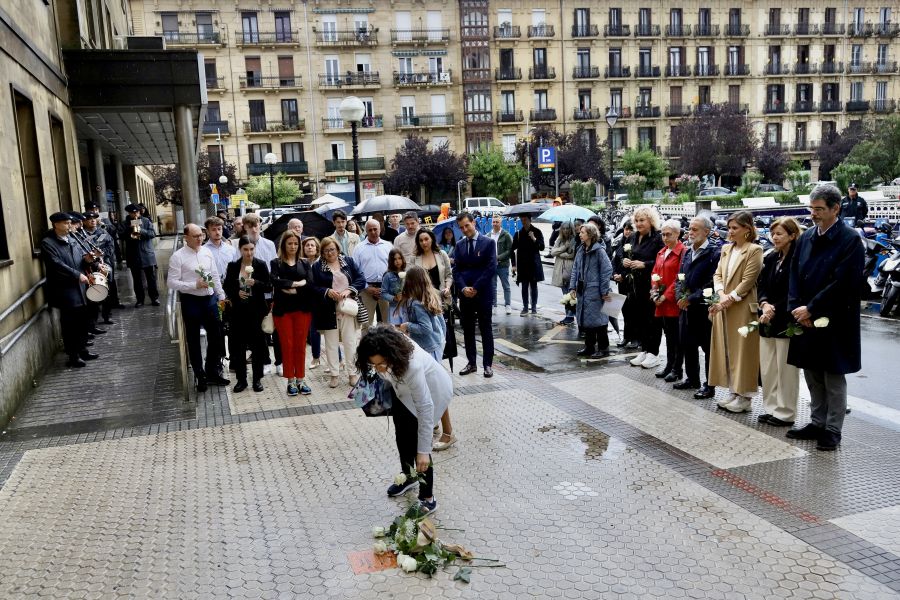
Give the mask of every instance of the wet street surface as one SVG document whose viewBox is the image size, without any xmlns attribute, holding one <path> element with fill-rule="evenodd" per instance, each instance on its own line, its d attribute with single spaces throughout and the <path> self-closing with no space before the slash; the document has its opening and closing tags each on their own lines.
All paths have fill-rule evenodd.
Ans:
<svg viewBox="0 0 900 600">
<path fill-rule="evenodd" d="M 816 452 L 813 442 L 786 440 L 783 429 L 757 423 L 762 401 L 756 396 L 750 414 L 717 412 L 714 400 L 697 401 L 628 363 L 629 353 L 594 362 L 576 359 L 577 331 L 554 323 L 562 317 L 559 291 L 544 285 L 537 316 L 520 317 L 517 293 L 512 315 L 496 315 L 498 359 L 495 378 L 455 375 L 452 414 L 457 445 L 434 455 L 439 534 L 503 565 L 473 569 L 471 584 L 453 580 L 455 565 L 429 579 L 393 569 L 362 572 L 355 557 L 371 551 L 371 526 L 389 524 L 411 498 L 389 499 L 384 492 L 397 470 L 393 426 L 385 419 L 367 418 L 347 400 L 347 388 L 328 389 L 322 369 L 309 371 L 312 396 L 287 397 L 282 379 L 267 374 L 263 393 L 216 388 L 183 402 L 175 385 L 176 347 L 168 342 L 163 308 L 125 309 L 93 347 L 104 358 L 77 372 L 66 370 L 59 356 L 0 438 L 0 598 L 724 598 L 900 598 L 900 431 L 897 356 L 898 322 L 863 318 L 863 372 L 848 379 L 851 396 L 841 449 L 833 453 Z M 799 422 L 808 421 L 808 405 L 801 399 Z"/>
</svg>

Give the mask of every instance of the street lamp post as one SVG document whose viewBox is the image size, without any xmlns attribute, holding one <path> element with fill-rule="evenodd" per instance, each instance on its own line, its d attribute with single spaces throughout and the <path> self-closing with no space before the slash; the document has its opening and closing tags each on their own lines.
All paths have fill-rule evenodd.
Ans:
<svg viewBox="0 0 900 600">
<path fill-rule="evenodd" d="M 458 212 L 462 212 L 461 191 L 461 185 L 465 184 L 467 180 L 459 180 L 457 183 L 458 206 L 457 209 Z"/>
<path fill-rule="evenodd" d="M 351 122 L 352 152 L 353 160 L 354 180 L 355 200 L 358 205 L 361 201 L 358 146 L 357 131 L 358 124 L 365 114 L 365 107 L 361 100 L 353 95 L 344 99 L 340 105 L 339 110 L 342 120 Z"/>
<path fill-rule="evenodd" d="M 275 154 L 270 152 L 264 156 L 264 163 L 269 166 L 270 180 L 270 191 L 271 199 L 272 217 L 274 221 L 275 200 L 274 185 L 274 165 L 278 162 Z"/>
<path fill-rule="evenodd" d="M 219 194 L 220 201 L 224 206 L 226 205 L 224 200 L 225 196 L 225 192 L 224 191 L 226 186 L 228 182 L 228 178 L 223 173 L 218 180 L 220 185 L 220 189 Z M 227 207 L 226 209 L 225 209 L 227 214 Z M 215 211 L 218 212 L 218 209 Z"/>
<path fill-rule="evenodd" d="M 614 158 L 613 153 L 613 140 L 612 135 L 613 129 L 617 121 L 619 115 L 616 111 L 614 106 L 611 106 L 606 114 L 605 119 L 609 127 L 610 166 L 609 179 L 609 195 L 610 203 L 614 202 L 614 169 L 613 162 Z"/>
</svg>

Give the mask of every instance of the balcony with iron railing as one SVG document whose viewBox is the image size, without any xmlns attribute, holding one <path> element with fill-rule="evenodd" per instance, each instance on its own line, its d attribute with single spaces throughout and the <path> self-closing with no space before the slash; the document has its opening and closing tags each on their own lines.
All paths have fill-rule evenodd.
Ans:
<svg viewBox="0 0 900 600">
<path fill-rule="evenodd" d="M 816 112 L 816 106 L 815 102 L 811 101 L 795 101 L 793 105 L 793 113 L 809 113 Z"/>
<path fill-rule="evenodd" d="M 351 71 L 344 74 L 319 74 L 319 88 L 345 89 L 355 88 L 380 87 L 380 75 L 378 71 L 371 72 L 360 71 L 354 72 Z"/>
<path fill-rule="evenodd" d="M 573 79 L 596 79 L 600 77 L 600 71 L 599 66 L 575 66 L 573 69 Z"/>
<path fill-rule="evenodd" d="M 495 81 L 516 81 L 522 79 L 522 73 L 521 68 L 515 67 L 501 67 L 495 69 Z"/>
<path fill-rule="evenodd" d="M 740 114 L 749 114 L 749 104 L 745 103 L 726 102 L 725 106 L 729 109 Z"/>
<path fill-rule="evenodd" d="M 689 77 L 691 74 L 691 68 L 687 65 L 670 65 L 672 64 L 666 66 L 665 73 L 665 77 Z"/>
<path fill-rule="evenodd" d="M 675 104 L 667 106 L 665 113 L 667 117 L 687 117 L 691 115 L 691 106 L 684 104 Z"/>
<path fill-rule="evenodd" d="M 521 26 L 505 25 L 493 27 L 493 37 L 497 40 L 513 40 L 521 38 Z"/>
<path fill-rule="evenodd" d="M 725 76 L 733 77 L 744 76 L 749 76 L 750 72 L 750 68 L 749 64 L 737 64 L 729 63 L 725 65 Z"/>
<path fill-rule="evenodd" d="M 661 34 L 661 30 L 660 25 L 642 23 L 644 24 L 639 23 L 634 28 L 634 37 L 659 37 Z"/>
<path fill-rule="evenodd" d="M 491 72 L 489 68 L 463 68 L 462 73 L 462 83 L 489 83 L 491 80 Z M 395 77 L 395 83 L 399 86 L 401 85 Z"/>
<path fill-rule="evenodd" d="M 516 123 L 523 122 L 524 118 L 522 110 L 498 110 L 496 116 L 497 122 L 501 124 L 506 123 Z"/>
<path fill-rule="evenodd" d="M 211 91 L 215 90 L 219 91 L 225 89 L 224 81 L 225 77 L 207 77 L 205 78 L 207 90 Z"/>
<path fill-rule="evenodd" d="M 419 87 L 444 86 L 450 85 L 452 81 L 452 74 L 450 69 L 444 71 L 434 72 L 429 71 L 413 72 L 393 72 L 393 82 L 396 87 Z"/>
<path fill-rule="evenodd" d="M 846 29 L 844 24 L 842 24 L 831 22 L 824 22 L 819 29 L 819 35 L 827 36 L 838 35 L 844 35 Z"/>
<path fill-rule="evenodd" d="M 693 70 L 694 76 L 699 77 L 715 77 L 719 76 L 720 72 L 718 65 L 712 64 L 708 64 L 704 65 L 695 65 Z"/>
<path fill-rule="evenodd" d="M 794 35 L 801 36 L 811 36 L 818 35 L 819 31 L 818 25 L 805 22 L 795 24 L 793 29 Z"/>
<path fill-rule="evenodd" d="M 299 75 L 289 76 L 270 76 L 255 75 L 251 76 L 239 76 L 239 86 L 241 90 L 256 89 L 263 90 L 270 89 L 290 89 L 294 90 L 302 88 L 301 79 Z"/>
<path fill-rule="evenodd" d="M 154 34 L 165 39 L 167 46 L 187 46 L 210 45 L 220 45 L 224 43 L 224 37 L 218 32 L 191 32 L 169 31 L 165 31 Z"/>
<path fill-rule="evenodd" d="M 647 105 L 637 105 L 634 110 L 634 116 L 639 119 L 652 118 L 659 118 L 661 115 L 661 109 L 659 106 Z"/>
<path fill-rule="evenodd" d="M 604 26 L 604 37 L 627 37 L 631 35 L 630 25 L 621 24 L 615 25 L 608 24 Z"/>
<path fill-rule="evenodd" d="M 544 24 L 540 25 L 536 25 L 528 26 L 527 34 L 529 38 L 551 38 L 555 37 L 555 30 L 553 25 L 549 24 Z"/>
<path fill-rule="evenodd" d="M 814 63 L 806 62 L 798 62 L 793 65 L 793 73 L 796 75 L 809 75 L 816 74 L 818 70 L 818 66 Z"/>
<path fill-rule="evenodd" d="M 782 114 L 787 113 L 787 105 L 783 99 L 777 99 L 775 100 L 770 100 L 765 103 L 763 112 L 767 114 Z"/>
<path fill-rule="evenodd" d="M 549 66 L 538 66 L 529 68 L 528 74 L 529 80 L 555 80 L 556 76 L 555 67 Z"/>
<path fill-rule="evenodd" d="M 268 121 L 264 119 L 251 118 L 251 121 L 243 121 L 243 132 L 248 135 L 257 134 L 279 134 L 302 133 L 305 129 L 305 119 L 297 119 L 274 121 Z"/>
<path fill-rule="evenodd" d="M 847 33 L 848 37 L 867 37 L 872 35 L 874 31 L 873 24 L 868 22 L 864 23 L 855 22 L 851 22 L 847 29 Z"/>
<path fill-rule="evenodd" d="M 330 30 L 318 31 L 314 29 L 315 35 L 315 45 L 323 47 L 368 47 L 377 45 L 377 32 L 373 29 L 360 28 L 355 30 Z"/>
<path fill-rule="evenodd" d="M 846 74 L 851 75 L 863 75 L 868 74 L 872 72 L 872 63 L 868 62 L 851 62 L 846 65 Z"/>
<path fill-rule="evenodd" d="M 325 171 L 329 173 L 342 172 L 350 173 L 354 171 L 354 163 L 353 159 L 325 159 Z M 368 157 L 358 159 L 358 164 L 360 172 L 367 171 L 385 171 L 385 157 Z"/>
<path fill-rule="evenodd" d="M 548 122 L 557 120 L 557 114 L 556 109 L 550 108 L 544 109 L 536 109 L 530 111 L 530 121 L 535 122 Z"/>
<path fill-rule="evenodd" d="M 437 113 L 435 114 L 407 115 L 399 115 L 395 116 L 395 125 L 397 129 L 414 128 L 445 128 L 454 126 L 454 115 L 451 113 Z"/>
<path fill-rule="evenodd" d="M 618 120 L 620 121 L 624 119 L 632 119 L 631 106 L 618 106 L 612 107 L 608 106 L 603 109 L 603 113 L 602 113 L 604 117 L 611 112 L 615 112 L 618 116 Z"/>
<path fill-rule="evenodd" d="M 631 76 L 631 70 L 629 66 L 609 66 L 605 68 L 604 75 L 605 78 L 627 78 Z"/>
<path fill-rule="evenodd" d="M 715 111 L 715 106 L 711 103 L 698 103 L 693 106 L 692 111 L 693 115 L 698 116 L 707 114 L 711 114 Z"/>
<path fill-rule="evenodd" d="M 900 34 L 900 23 L 876 23 L 873 32 L 876 37 L 893 37 Z"/>
<path fill-rule="evenodd" d="M 235 32 L 235 47 L 257 47 L 287 45 L 298 45 L 300 40 L 299 32 L 287 31 L 267 32 L 245 31 Z"/>
<path fill-rule="evenodd" d="M 775 140 L 763 139 L 763 147 L 773 149 L 777 148 L 786 151 L 790 148 L 788 142 L 780 140 Z"/>
<path fill-rule="evenodd" d="M 768 23 L 764 28 L 764 36 L 775 37 L 787 36 L 791 34 L 791 29 L 790 25 L 777 23 Z"/>
<path fill-rule="evenodd" d="M 577 121 L 583 121 L 598 120 L 601 118 L 601 114 L 598 108 L 591 108 L 583 109 L 575 108 L 573 115 L 573 119 Z"/>
<path fill-rule="evenodd" d="M 822 62 L 819 70 L 820 74 L 827 75 L 838 74 L 842 73 L 844 69 L 843 62 L 833 62 Z"/>
<path fill-rule="evenodd" d="M 691 34 L 691 29 L 690 25 L 673 25 L 671 24 L 666 26 L 665 31 L 666 37 L 678 38 L 685 37 L 689 37 Z"/>
<path fill-rule="evenodd" d="M 772 62 L 772 63 L 767 64 L 763 70 L 762 75 L 772 76 L 785 75 L 790 74 L 790 70 L 789 65 Z"/>
<path fill-rule="evenodd" d="M 791 152 L 814 152 L 818 147 L 818 141 L 812 140 L 799 139 L 795 139 L 791 146 Z"/>
<path fill-rule="evenodd" d="M 490 36 L 490 29 L 486 24 L 484 25 L 465 24 L 461 27 L 460 36 L 462 41 L 472 40 L 473 41 L 488 41 Z"/>
<path fill-rule="evenodd" d="M 599 36 L 599 27 L 595 24 L 576 24 L 572 26 L 571 32 L 572 38 L 586 38 Z"/>
<path fill-rule="evenodd" d="M 391 29 L 391 42 L 395 45 L 417 45 L 440 44 L 447 44 L 450 39 L 450 28 L 426 28 L 424 29 Z"/>
<path fill-rule="evenodd" d="M 634 71 L 634 78 L 657 78 L 661 76 L 661 70 L 659 66 L 651 65 L 638 65 Z"/>
<path fill-rule="evenodd" d="M 822 100 L 819 104 L 819 112 L 841 112 L 843 108 L 841 101 L 837 100 Z"/>
<path fill-rule="evenodd" d="M 207 136 L 214 135 L 226 135 L 230 133 L 229 128 L 229 120 L 205 120 L 203 123 L 202 134 Z"/>
<path fill-rule="evenodd" d="M 730 23 L 725 26 L 724 33 L 725 37 L 745 37 L 749 36 L 750 32 L 749 25 L 739 24 L 734 24 Z"/>
<path fill-rule="evenodd" d="M 897 107 L 896 100 L 892 99 L 887 99 L 882 98 L 874 100 L 872 107 L 873 112 L 878 113 L 890 113 L 895 111 Z"/>
<path fill-rule="evenodd" d="M 898 73 L 898 61 L 879 61 L 874 63 L 873 64 L 873 73 L 877 74 L 881 74 Z"/>
<path fill-rule="evenodd" d="M 492 114 L 490 111 L 474 110 L 466 110 L 464 117 L 465 122 L 476 124 L 488 124 L 492 123 Z"/>
<path fill-rule="evenodd" d="M 709 24 L 698 24 L 693 27 L 694 37 L 718 37 L 720 33 L 720 29 L 719 25 Z"/>
<path fill-rule="evenodd" d="M 846 103 L 846 112 L 853 112 L 857 113 L 862 112 L 867 112 L 870 110 L 871 104 L 869 101 L 861 100 L 851 100 Z"/>
<path fill-rule="evenodd" d="M 322 117 L 323 129 L 326 132 L 336 132 L 343 133 L 351 130 L 351 123 L 338 117 Z M 367 115 L 360 120 L 358 128 L 369 130 L 379 130 L 383 129 L 383 115 L 377 115 L 371 116 Z"/>
<path fill-rule="evenodd" d="M 288 162 L 279 162 L 274 164 L 271 168 L 273 173 L 283 173 L 287 175 L 303 175 L 309 173 L 308 165 L 307 161 L 290 161 Z M 270 165 L 263 163 L 247 163 L 247 171 L 249 176 L 268 175 L 270 172 Z"/>
</svg>

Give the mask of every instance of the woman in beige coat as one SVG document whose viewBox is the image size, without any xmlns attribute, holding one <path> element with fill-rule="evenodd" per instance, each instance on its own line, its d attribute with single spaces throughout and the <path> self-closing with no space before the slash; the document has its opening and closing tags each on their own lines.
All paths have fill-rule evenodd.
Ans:
<svg viewBox="0 0 900 600">
<path fill-rule="evenodd" d="M 757 234 L 752 214 L 747 211 L 738 211 L 728 218 L 729 240 L 733 243 L 724 245 L 714 279 L 714 290 L 719 296 L 719 302 L 710 306 L 709 311 L 713 326 L 711 340 L 709 386 L 727 386 L 731 393 L 729 397 L 718 402 L 718 406 L 736 414 L 750 410 L 751 399 L 757 390 L 759 373 L 759 337 L 756 331 L 750 332 L 746 337 L 740 336 L 738 329 L 757 319 L 757 279 L 762 266 L 763 251 L 761 247 L 754 243 Z"/>
</svg>

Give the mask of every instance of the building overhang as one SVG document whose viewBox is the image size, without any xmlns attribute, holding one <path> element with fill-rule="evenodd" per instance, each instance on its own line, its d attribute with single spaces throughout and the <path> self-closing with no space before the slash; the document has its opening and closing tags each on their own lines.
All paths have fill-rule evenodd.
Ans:
<svg viewBox="0 0 900 600">
<path fill-rule="evenodd" d="M 199 140 L 207 99 L 202 55 L 193 50 L 63 50 L 71 106 L 79 138 L 99 141 L 105 153 L 120 157 L 124 164 L 135 165 L 172 164 L 178 162 L 176 142 L 174 111 L 176 106 L 184 105 L 191 109 L 194 139 Z"/>
</svg>

